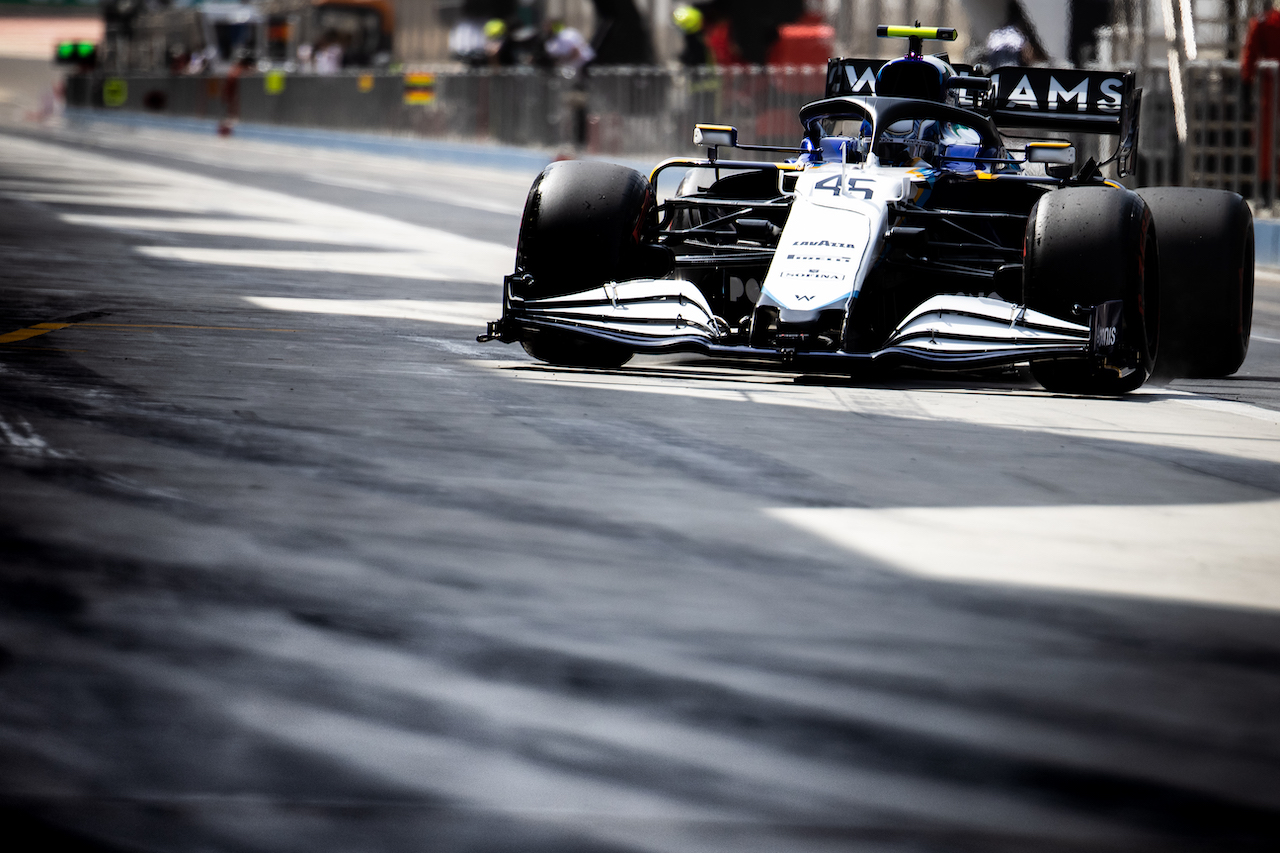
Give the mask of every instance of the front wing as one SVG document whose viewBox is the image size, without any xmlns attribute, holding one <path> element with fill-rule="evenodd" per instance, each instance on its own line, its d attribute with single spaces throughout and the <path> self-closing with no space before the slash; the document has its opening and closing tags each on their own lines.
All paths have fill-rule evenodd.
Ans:
<svg viewBox="0 0 1280 853">
<path fill-rule="evenodd" d="M 574 294 L 538 299 L 522 299 L 515 291 L 525 279 L 518 273 L 505 279 L 503 313 L 478 340 L 522 341 L 543 333 L 564 333 L 620 345 L 639 353 L 692 353 L 766 360 L 801 361 L 816 366 L 874 362 L 956 370 L 1012 364 L 1037 359 L 1106 355 L 1119 343 L 1123 333 L 1118 302 L 1103 303 L 1091 309 L 1088 325 L 1061 319 L 995 298 L 939 294 L 910 311 L 878 351 L 863 353 L 800 351 L 726 344 L 729 328 L 715 316 L 700 291 L 690 282 L 674 279 L 644 279 L 615 283 Z"/>
</svg>

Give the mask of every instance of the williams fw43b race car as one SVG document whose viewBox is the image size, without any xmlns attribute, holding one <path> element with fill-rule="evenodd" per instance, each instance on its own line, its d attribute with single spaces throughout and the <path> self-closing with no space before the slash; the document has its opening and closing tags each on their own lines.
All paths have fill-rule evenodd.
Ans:
<svg viewBox="0 0 1280 853">
<path fill-rule="evenodd" d="M 1184 187 L 1131 191 L 1101 175 L 1111 163 L 1122 178 L 1136 167 L 1141 92 L 1130 73 L 1003 66 L 987 75 L 957 72 L 944 55 L 924 55 L 924 39 L 954 40 L 954 29 L 880 26 L 879 35 L 909 39 L 908 54 L 895 60 L 831 59 L 825 97 L 800 108 L 801 144 L 793 149 L 740 144 L 732 126 L 698 125 L 694 141 L 707 148 L 707 159 L 671 159 L 646 176 L 625 167 L 590 161 L 555 162 L 535 180 L 523 213 L 515 271 L 505 279 L 503 313 L 479 339 L 521 343 L 531 356 L 556 365 L 618 368 L 636 353 L 684 352 L 789 362 L 795 369 L 856 374 L 864 366 L 894 364 L 955 371 L 1028 363 L 1034 379 L 1052 391 L 1110 395 L 1137 389 L 1151 376 L 1227 376 L 1241 367 L 1250 336 L 1254 259 L 1252 214 L 1235 193 Z M 1114 157 L 1077 164 L 1073 145 L 1064 140 L 1014 141 L 1013 128 L 1113 135 Z M 722 149 L 778 151 L 785 163 L 723 159 Z M 659 204 L 654 193 L 660 175 L 671 168 L 684 172 L 675 195 Z"/>
</svg>

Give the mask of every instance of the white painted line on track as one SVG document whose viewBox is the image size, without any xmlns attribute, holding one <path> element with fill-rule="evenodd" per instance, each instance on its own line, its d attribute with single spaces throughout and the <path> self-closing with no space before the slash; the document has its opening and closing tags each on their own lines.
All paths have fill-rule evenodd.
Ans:
<svg viewBox="0 0 1280 853">
<path fill-rule="evenodd" d="M 309 173 L 304 176 L 311 181 L 328 185 L 386 194 L 416 197 L 452 205 L 506 215 L 519 216 L 524 212 L 522 206 L 458 194 L 452 194 L 429 190 L 424 188 L 393 184 L 375 180 L 318 173 Z"/>
<path fill-rule="evenodd" d="M 147 164 L 127 163 L 101 155 L 4 136 L 6 163 L 16 174 L 0 191 L 11 197 L 52 205 L 109 208 L 112 214 L 63 213 L 64 222 L 86 226 L 181 235 L 229 236 L 323 244 L 325 251 L 214 248 L 202 245 L 138 246 L 135 250 L 147 256 L 191 263 L 436 280 L 497 286 L 514 265 L 514 248 L 338 206 Z M 24 170 L 32 175 L 57 173 L 62 181 L 58 190 L 33 191 Z M 398 250 L 382 252 L 341 251 L 350 247 Z"/>
<path fill-rule="evenodd" d="M 1221 399 L 1197 394 L 1193 394 L 1183 398 L 1178 398 L 1173 401 L 1188 405 L 1252 418 L 1274 424 L 1280 424 L 1280 411 L 1268 409 L 1246 403 Z"/>
<path fill-rule="evenodd" d="M 788 375 L 709 371 L 686 365 L 669 368 L 639 368 L 622 373 L 559 370 L 532 362 L 475 362 L 486 369 L 497 370 L 518 381 L 603 391 L 618 391 L 849 413 L 853 416 L 960 423 L 1058 435 L 1175 448 L 1280 464 L 1280 412 L 1170 389 L 1146 388 L 1122 398 L 1072 397 L 1028 389 L 986 390 L 977 393 L 961 388 L 900 389 L 874 386 L 862 387 L 794 384 Z"/>
<path fill-rule="evenodd" d="M 906 573 L 935 579 L 984 582 L 1280 611 L 1280 500 L 1248 503 L 1158 506 L 1063 506 L 855 509 L 833 508 L 771 508 L 766 513 L 848 550 L 861 553 Z"/>
<path fill-rule="evenodd" d="M 404 249 L 404 235 L 366 230 L 354 232 L 304 223 L 255 218 L 120 216 L 89 214 L 63 214 L 59 217 L 62 221 L 73 224 L 132 231 L 238 237 L 267 240 L 398 249 Z"/>
<path fill-rule="evenodd" d="M 917 576 L 1280 611 L 1280 500 L 1236 501 L 1227 503 L 1036 506 L 923 507 L 876 509 L 783 507 L 764 510 L 768 515 L 893 568 Z M 636 368 L 622 374 L 552 369 L 530 363 L 496 362 L 484 365 L 520 381 L 614 392 L 625 391 L 746 404 L 758 403 L 848 413 L 851 419 L 895 419 L 984 426 L 1096 442 L 1146 446 L 1280 465 L 1280 412 L 1169 389 L 1149 388 L 1120 399 L 1073 397 L 1031 390 L 905 389 L 792 384 L 788 375 L 730 375 L 687 365 Z"/>
<path fill-rule="evenodd" d="M 484 265 L 460 257 L 456 260 L 410 252 L 312 252 L 302 251 L 156 247 L 137 247 L 140 253 L 154 258 L 206 265 L 220 265 L 317 273 L 378 276 L 475 284 L 498 287 L 511 265 L 504 261 L 494 260 Z"/>
<path fill-rule="evenodd" d="M 501 313 L 501 303 L 424 300 L 356 300 L 252 296 L 244 298 L 250 303 L 269 310 L 368 317 L 407 319 L 455 325 L 472 326 L 483 329 L 488 321 L 496 319 Z"/>
<path fill-rule="evenodd" d="M 1250 335 L 1250 341 L 1260 341 L 1273 344 L 1280 344 L 1280 338 L 1276 338 L 1272 337 L 1255 334 Z"/>
</svg>

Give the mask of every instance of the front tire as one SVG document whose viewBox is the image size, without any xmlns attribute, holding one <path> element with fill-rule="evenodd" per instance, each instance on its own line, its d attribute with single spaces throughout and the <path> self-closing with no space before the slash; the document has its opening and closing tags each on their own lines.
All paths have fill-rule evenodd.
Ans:
<svg viewBox="0 0 1280 853">
<path fill-rule="evenodd" d="M 1252 215 L 1243 198 L 1230 191 L 1197 188 L 1151 188 L 1138 191 L 1147 204 L 1158 228 L 1162 269 L 1161 348 L 1156 371 L 1160 379 L 1225 377 L 1240 369 L 1247 354 L 1251 329 L 1254 284 L 1254 240 Z"/>
<path fill-rule="evenodd" d="M 517 269 L 528 274 L 515 293 L 524 299 L 539 299 L 591 290 L 609 282 L 617 282 L 657 274 L 666 250 L 644 243 L 645 232 L 656 225 L 653 190 L 647 178 L 635 170 L 612 164 L 589 161 L 564 161 L 551 164 L 537 177 L 526 200 L 517 249 Z M 532 357 L 552 364 L 583 367 L 618 367 L 628 361 L 633 353 L 618 345 L 560 330 L 532 332 L 521 344 Z"/>
<path fill-rule="evenodd" d="M 645 231 L 656 224 L 653 191 L 647 178 L 631 168 L 593 161 L 564 161 L 551 164 L 536 179 L 528 195 L 523 215 L 517 250 L 517 267 L 530 275 L 533 282 L 520 295 L 529 298 L 543 298 L 586 291 L 607 283 L 642 277 L 651 263 L 654 247 L 644 244 Z"/>
<path fill-rule="evenodd" d="M 1051 191 L 1042 196 L 1030 213 L 1025 245 L 1024 300 L 1029 307 L 1062 319 L 1085 320 L 1077 312 L 1111 300 L 1122 300 L 1122 341 L 1110 355 L 1031 362 L 1031 374 L 1049 391 L 1106 396 L 1124 394 L 1141 386 L 1152 373 L 1159 339 L 1159 261 L 1152 217 L 1141 197 L 1127 190 L 1104 187 L 1077 187 Z"/>
</svg>

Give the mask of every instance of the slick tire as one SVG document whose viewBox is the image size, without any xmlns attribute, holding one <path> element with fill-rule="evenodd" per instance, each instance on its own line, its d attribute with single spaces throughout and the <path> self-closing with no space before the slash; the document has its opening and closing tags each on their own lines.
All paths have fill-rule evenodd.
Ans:
<svg viewBox="0 0 1280 853">
<path fill-rule="evenodd" d="M 1161 337 L 1155 377 L 1163 381 L 1185 377 L 1207 378 L 1228 376 L 1238 371 L 1248 353 L 1254 292 L 1254 244 L 1253 221 L 1249 207 L 1238 194 L 1222 190 L 1191 188 L 1151 188 L 1138 191 L 1148 206 L 1158 230 L 1161 265 Z"/>
<path fill-rule="evenodd" d="M 1078 315 L 1076 306 L 1089 307 L 1111 300 L 1123 300 L 1122 348 L 1104 361 L 1097 357 L 1032 361 L 1031 375 L 1049 391 L 1106 396 L 1124 394 L 1141 386 L 1151 374 L 1157 354 L 1160 316 L 1159 259 L 1153 219 L 1141 197 L 1129 190 L 1106 187 L 1076 187 L 1050 191 L 1041 197 L 1031 211 L 1025 240 L 1024 301 L 1029 307 L 1056 317 L 1088 323 L 1088 315 Z"/>
<path fill-rule="evenodd" d="M 525 203 L 517 249 L 517 266 L 532 277 L 532 285 L 519 295 L 529 298 L 544 298 L 591 290 L 606 282 L 615 282 L 644 276 L 653 259 L 653 247 L 644 245 L 645 232 L 655 215 L 654 196 L 648 179 L 637 171 L 617 165 L 590 161 L 567 161 L 550 164 L 535 180 Z"/>
<path fill-rule="evenodd" d="M 653 190 L 647 178 L 635 170 L 617 165 L 590 161 L 565 161 L 551 164 L 535 180 L 525 204 L 517 250 L 517 267 L 531 277 L 517 295 L 527 299 L 554 297 L 594 289 L 604 284 L 670 272 L 671 252 L 645 242 L 645 232 L 657 225 Z M 533 358 L 556 365 L 601 368 L 618 367 L 630 360 L 632 353 L 621 346 L 570 333 L 549 330 L 535 333 L 521 343 Z"/>
</svg>

